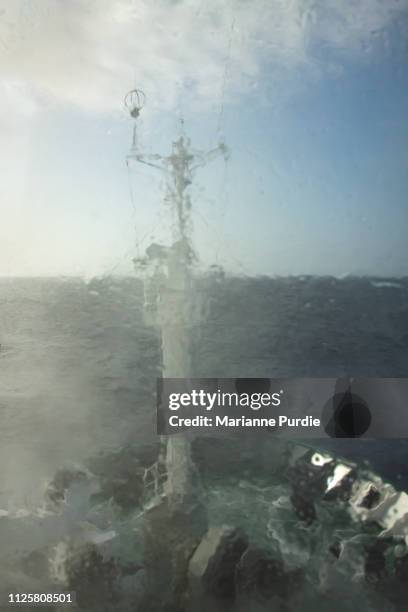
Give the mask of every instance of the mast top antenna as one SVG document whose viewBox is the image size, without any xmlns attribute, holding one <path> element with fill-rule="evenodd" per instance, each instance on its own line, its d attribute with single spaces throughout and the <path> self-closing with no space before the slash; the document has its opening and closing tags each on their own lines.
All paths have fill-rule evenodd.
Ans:
<svg viewBox="0 0 408 612">
<path fill-rule="evenodd" d="M 127 93 L 124 99 L 124 105 L 128 110 L 132 118 L 137 119 L 139 116 L 140 112 L 145 105 L 146 97 L 143 91 L 139 89 L 133 89 Z"/>
</svg>

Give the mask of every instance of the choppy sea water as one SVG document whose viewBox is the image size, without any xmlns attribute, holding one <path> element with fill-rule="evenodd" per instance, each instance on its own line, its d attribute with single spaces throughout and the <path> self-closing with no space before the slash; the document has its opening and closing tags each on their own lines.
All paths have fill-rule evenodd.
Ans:
<svg viewBox="0 0 408 612">
<path fill-rule="evenodd" d="M 153 437 L 155 379 L 160 365 L 159 346 L 155 332 L 143 326 L 141 284 L 132 279 L 114 280 L 86 283 L 80 280 L 64 280 L 32 279 L 26 280 L 5 280 L 0 283 L 1 300 L 0 401 L 2 420 L 0 452 L 1 456 L 0 497 L 17 502 L 37 500 L 44 480 L 51 477 L 57 468 L 69 462 L 80 461 L 97 450 Z"/>
<path fill-rule="evenodd" d="M 0 281 L 0 407 L 2 419 L 0 434 L 0 508 L 5 511 L 34 507 L 43 501 L 45 485 L 60 468 L 84 465 L 100 453 L 114 453 L 129 446 L 147 448 L 155 446 L 155 378 L 160 372 L 160 344 L 157 332 L 143 323 L 142 286 L 136 278 L 104 278 L 85 282 L 79 279 L 9 279 Z M 351 278 L 341 279 L 308 277 L 274 279 L 218 278 L 206 277 L 197 282 L 197 295 L 201 296 L 201 315 L 194 330 L 193 372 L 196 377 L 339 377 L 344 376 L 405 377 L 408 370 L 408 279 Z M 250 509 L 250 503 L 265 507 L 265 498 L 272 497 L 265 525 L 278 513 L 288 513 L 285 484 L 267 476 L 274 473 L 273 458 L 265 455 L 257 464 L 261 482 L 256 494 L 245 486 L 236 487 L 237 478 L 244 479 L 248 466 L 237 454 L 232 457 L 235 474 L 211 484 L 209 506 L 220 521 L 220 508 L 225 507 L 225 520 Z M 375 442 L 337 441 L 332 450 L 342 456 L 370 463 L 374 470 L 401 489 L 407 487 L 406 465 L 408 454 L 406 441 Z M 310 536 L 300 530 L 307 542 L 297 555 L 307 555 L 319 539 L 318 535 Z M 289 538 L 290 530 L 279 530 L 279 521 L 274 528 L 275 540 Z M 317 603 L 311 594 L 305 592 L 312 607 Z"/>
</svg>

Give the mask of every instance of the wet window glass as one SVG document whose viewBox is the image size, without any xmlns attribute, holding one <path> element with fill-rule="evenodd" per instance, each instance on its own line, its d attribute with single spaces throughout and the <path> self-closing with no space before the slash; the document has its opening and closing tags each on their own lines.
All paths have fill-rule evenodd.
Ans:
<svg viewBox="0 0 408 612">
<path fill-rule="evenodd" d="M 273 609 L 398 611 L 406 609 L 408 490 L 405 398 L 408 363 L 407 151 L 408 141 L 408 0 L 69 0 L 0 0 L 1 219 L 0 226 L 0 541 L 0 605 L 63 605 L 74 592 L 76 609 L 177 611 Z M 301 396 L 308 380 L 330 379 L 333 390 L 318 406 L 319 416 L 330 421 L 319 439 L 291 439 L 274 431 L 184 432 L 158 436 L 156 404 L 162 378 L 236 381 L 236 389 L 270 389 L 270 380 L 292 381 Z M 66 599 L 40 599 L 51 592 Z M 374 430 L 379 405 L 383 420 Z"/>
</svg>

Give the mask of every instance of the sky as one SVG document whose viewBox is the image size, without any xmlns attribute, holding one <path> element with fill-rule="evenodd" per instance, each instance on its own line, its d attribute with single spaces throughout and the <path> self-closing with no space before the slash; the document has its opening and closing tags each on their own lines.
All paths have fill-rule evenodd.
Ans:
<svg viewBox="0 0 408 612">
<path fill-rule="evenodd" d="M 0 127 L 3 145 L 0 152 L 0 245 L 0 276 L 133 274 L 132 258 L 141 255 L 150 242 L 169 241 L 170 212 L 165 200 L 165 175 L 136 163 L 126 165 L 134 125 L 122 105 L 125 94 L 136 86 L 146 93 L 146 103 L 137 125 L 140 152 L 167 154 L 183 128 L 197 150 L 212 150 L 222 139 L 229 148 L 229 160 L 217 159 L 198 171 L 191 189 L 194 240 L 203 269 L 215 263 L 234 273 L 250 275 L 284 275 L 299 274 L 401 276 L 408 274 L 407 240 L 408 216 L 408 0 L 134 0 L 0 0 Z"/>
</svg>

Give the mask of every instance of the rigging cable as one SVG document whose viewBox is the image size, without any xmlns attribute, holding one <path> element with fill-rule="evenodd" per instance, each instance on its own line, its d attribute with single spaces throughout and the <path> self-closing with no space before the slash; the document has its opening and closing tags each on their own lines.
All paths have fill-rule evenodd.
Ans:
<svg viewBox="0 0 408 612">
<path fill-rule="evenodd" d="M 216 134 L 217 139 L 221 141 L 223 140 L 223 125 L 225 106 L 225 102 L 227 86 L 231 66 L 232 46 L 235 28 L 235 16 L 234 16 L 231 23 L 229 39 L 228 40 L 227 54 L 221 83 L 220 98 L 220 110 L 219 110 Z M 221 246 L 223 242 L 221 235 L 225 224 L 225 218 L 228 205 L 228 193 L 226 189 L 228 178 L 228 158 L 227 155 L 224 159 L 223 172 L 220 185 L 218 198 L 220 205 L 220 224 L 221 230 L 218 235 L 219 239 L 215 249 L 215 261 L 218 266 Z"/>
<path fill-rule="evenodd" d="M 141 257 L 141 246 L 146 239 L 149 235 L 153 235 L 161 223 L 162 219 L 161 217 L 164 211 L 164 203 L 163 199 L 160 199 L 160 204 L 157 210 L 152 223 L 139 239 L 135 238 L 135 246 L 137 259 Z M 136 218 L 137 210 L 134 192 L 132 184 L 131 169 L 128 159 L 126 162 L 127 167 L 128 181 L 129 192 L 132 208 L 133 214 L 132 216 L 135 223 L 134 227 L 136 233 Z"/>
<path fill-rule="evenodd" d="M 231 59 L 232 45 L 235 27 L 235 16 L 232 20 L 228 42 L 227 52 L 226 57 L 223 74 L 221 82 L 220 97 L 220 107 L 217 124 L 216 135 L 218 139 L 222 139 L 222 126 L 224 115 L 224 110 L 227 84 L 231 65 Z"/>
<path fill-rule="evenodd" d="M 250 277 L 251 275 L 250 271 L 246 267 L 241 260 L 234 256 L 232 253 L 234 249 L 232 242 L 228 241 L 228 252 L 230 260 L 234 262 L 241 270 L 245 277 Z M 218 237 L 221 241 L 221 234 L 218 230 L 216 226 L 211 223 L 209 223 L 205 216 L 195 207 L 194 213 L 201 221 L 209 229 L 212 236 L 215 236 L 214 241 Z M 225 234 L 223 240 L 225 243 Z"/>
</svg>

